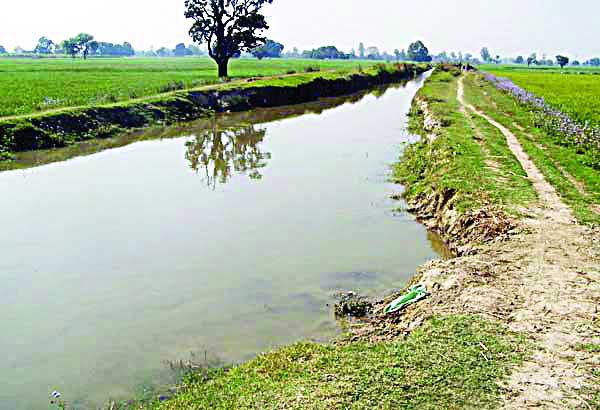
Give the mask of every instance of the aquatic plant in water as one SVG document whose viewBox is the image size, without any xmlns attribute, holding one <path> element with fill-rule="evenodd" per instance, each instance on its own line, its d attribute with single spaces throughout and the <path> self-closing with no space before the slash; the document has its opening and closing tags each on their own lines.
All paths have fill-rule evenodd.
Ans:
<svg viewBox="0 0 600 410">
<path fill-rule="evenodd" d="M 584 161 L 589 165 L 600 170 L 600 127 L 592 126 L 588 121 L 582 124 L 573 120 L 570 116 L 546 103 L 545 99 L 523 89 L 515 84 L 510 80 L 506 78 L 498 77 L 492 74 L 486 74 L 484 78 L 498 89 L 514 97 L 519 103 L 533 108 L 535 125 L 540 127 L 549 134 L 556 137 L 558 144 L 574 147 L 581 154 L 585 154 Z"/>
</svg>

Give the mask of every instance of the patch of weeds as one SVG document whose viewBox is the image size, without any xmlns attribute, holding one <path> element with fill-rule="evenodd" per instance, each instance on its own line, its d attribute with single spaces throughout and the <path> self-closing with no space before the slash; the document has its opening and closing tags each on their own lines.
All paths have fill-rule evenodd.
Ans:
<svg viewBox="0 0 600 410">
<path fill-rule="evenodd" d="M 171 81 L 168 83 L 160 87 L 159 90 L 160 93 L 166 93 L 174 91 L 182 90 L 186 88 L 186 85 L 184 81 Z"/>
<path fill-rule="evenodd" d="M 576 346 L 577 350 L 586 352 L 591 353 L 600 353 L 600 344 L 588 343 L 586 344 L 580 344 Z M 600 369 L 596 369 L 599 371 L 600 373 Z"/>
<path fill-rule="evenodd" d="M 304 68 L 304 72 L 307 73 L 320 72 L 321 70 L 321 68 L 320 67 L 315 65 L 316 66 L 308 66 Z"/>
<path fill-rule="evenodd" d="M 524 339 L 501 326 L 475 317 L 451 316 L 432 318 L 404 340 L 395 340 L 373 344 L 365 342 L 343 342 L 330 346 L 307 343 L 299 343 L 284 349 L 262 355 L 247 364 L 227 370 L 217 370 L 201 376 L 198 380 L 188 379 L 187 388 L 170 400 L 156 405 L 159 410 L 214 409 L 330 409 L 385 409 L 408 408 L 432 409 L 447 408 L 476 409 L 495 407 L 499 402 L 501 390 L 496 382 L 507 376 L 513 367 L 521 363 L 527 355 L 530 347 Z"/>
</svg>

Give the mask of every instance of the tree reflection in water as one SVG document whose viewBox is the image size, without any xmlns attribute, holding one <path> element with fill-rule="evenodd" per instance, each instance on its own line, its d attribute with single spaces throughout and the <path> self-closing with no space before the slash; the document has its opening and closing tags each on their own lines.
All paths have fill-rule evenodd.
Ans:
<svg viewBox="0 0 600 410">
<path fill-rule="evenodd" d="M 246 174 L 250 179 L 262 179 L 259 170 L 267 165 L 267 160 L 271 159 L 271 154 L 262 152 L 259 146 L 266 136 L 266 129 L 257 128 L 253 125 L 238 127 L 219 128 L 218 122 L 214 122 L 213 127 L 205 130 L 186 143 L 186 158 L 189 162 L 191 168 L 198 173 L 202 172 L 206 174 L 206 184 L 214 190 L 218 184 L 225 184 L 230 180 L 234 173 Z"/>
</svg>

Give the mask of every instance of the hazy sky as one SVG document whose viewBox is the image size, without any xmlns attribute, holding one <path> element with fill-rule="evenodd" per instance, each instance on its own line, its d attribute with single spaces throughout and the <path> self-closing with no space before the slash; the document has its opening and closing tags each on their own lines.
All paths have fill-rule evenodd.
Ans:
<svg viewBox="0 0 600 410">
<path fill-rule="evenodd" d="M 458 50 L 478 54 L 482 46 L 488 46 L 493 54 L 504 56 L 526 55 L 533 51 L 550 56 L 560 53 L 582 59 L 600 55 L 600 0 L 594 0 L 325 0 L 275 0 L 274 4 L 265 8 L 271 28 L 267 36 L 283 43 L 289 49 L 295 46 L 302 49 L 332 44 L 348 52 L 362 41 L 366 46 L 377 45 L 382 50 L 402 49 L 415 39 L 422 39 L 432 52 Z M 16 46 L 33 49 L 38 38 L 44 34 L 57 42 L 83 31 L 91 34 L 101 41 L 117 42 L 130 41 L 136 49 L 158 48 L 164 46 L 172 48 L 179 42 L 190 43 L 187 32 L 191 23 L 183 17 L 184 0 L 2 0 L 2 22 L 0 26 L 0 44 L 11 50 Z"/>
</svg>

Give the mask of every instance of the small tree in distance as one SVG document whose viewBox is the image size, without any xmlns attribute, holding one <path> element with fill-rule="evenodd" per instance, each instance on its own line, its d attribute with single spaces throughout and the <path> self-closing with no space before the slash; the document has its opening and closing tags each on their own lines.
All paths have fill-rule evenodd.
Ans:
<svg viewBox="0 0 600 410">
<path fill-rule="evenodd" d="M 173 51 L 173 55 L 176 57 L 183 57 L 187 56 L 192 55 L 192 52 L 186 47 L 184 43 L 178 43 Z"/>
<path fill-rule="evenodd" d="M 557 63 L 560 65 L 561 69 L 565 66 L 569 64 L 569 58 L 561 55 L 557 55 L 556 58 Z"/>
<path fill-rule="evenodd" d="M 483 47 L 481 51 L 481 56 L 483 61 L 487 63 L 491 62 L 492 60 L 492 58 L 488 48 L 487 47 Z"/>
<path fill-rule="evenodd" d="M 364 43 L 361 42 L 359 45 L 358 50 L 358 55 L 360 59 L 364 59 L 365 57 L 365 53 L 366 49 L 365 48 Z"/>
<path fill-rule="evenodd" d="M 64 53 L 71 56 L 74 59 L 79 52 L 80 51 L 79 46 L 73 39 L 69 39 L 61 42 L 60 46 Z"/>
<path fill-rule="evenodd" d="M 407 54 L 408 59 L 412 61 L 419 62 L 428 62 L 432 61 L 432 57 L 429 55 L 429 51 L 422 41 L 419 40 L 411 44 L 408 49 Z"/>
<path fill-rule="evenodd" d="M 284 45 L 273 40 L 267 39 L 264 45 L 258 47 L 251 50 L 252 55 L 261 61 L 264 58 L 280 58 L 282 53 L 284 49 Z"/>
<path fill-rule="evenodd" d="M 263 44 L 266 40 L 260 33 L 269 28 L 265 18 L 260 12 L 264 4 L 270 4 L 274 0 L 185 0 L 185 17 L 195 20 L 189 32 L 194 41 L 200 44 L 207 44 L 210 57 L 218 64 L 218 77 L 227 77 L 229 60 L 243 51 L 248 51 Z"/>
<path fill-rule="evenodd" d="M 34 50 L 35 53 L 40 54 L 51 54 L 54 44 L 54 42 L 46 37 L 42 37 L 38 40 L 38 44 Z"/>
</svg>

